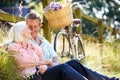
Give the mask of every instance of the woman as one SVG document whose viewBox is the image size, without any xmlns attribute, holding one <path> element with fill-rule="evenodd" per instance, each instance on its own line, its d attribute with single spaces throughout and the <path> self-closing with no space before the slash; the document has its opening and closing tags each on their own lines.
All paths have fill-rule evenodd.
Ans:
<svg viewBox="0 0 120 80">
<path fill-rule="evenodd" d="M 31 44 L 28 44 L 28 40 L 32 39 L 31 38 L 31 30 L 27 28 L 29 27 L 26 26 L 26 23 L 22 21 L 23 22 L 19 22 L 14 25 L 11 29 L 9 34 L 11 38 L 12 38 L 15 43 L 11 44 L 8 48 L 9 50 L 13 52 L 13 56 L 15 59 L 17 64 L 19 64 L 19 66 L 22 70 L 21 75 L 24 77 L 29 77 L 29 76 L 34 74 L 36 71 L 36 67 L 38 68 L 43 67 L 45 68 L 49 65 L 41 65 L 40 61 L 44 60 L 43 59 L 43 55 L 42 51 L 40 47 L 39 48 Z M 28 63 L 30 64 L 27 64 Z"/>
<path fill-rule="evenodd" d="M 32 44 L 28 43 L 28 42 L 31 38 L 31 30 L 28 29 L 28 26 L 26 26 L 26 23 L 22 21 L 23 22 L 19 22 L 14 25 L 11 29 L 9 35 L 10 33 L 10 36 L 14 42 L 14 43 L 8 46 L 8 49 L 14 54 L 12 54 L 15 60 L 17 65 L 20 67 L 21 71 L 21 76 L 25 79 L 30 78 L 30 80 L 41 80 L 39 79 L 44 80 L 86 80 L 86 78 L 84 77 L 76 71 L 72 70 L 72 68 L 68 65 L 64 63 L 65 64 L 55 65 L 57 66 L 52 66 L 48 60 L 44 60 L 43 55 L 44 55 L 41 48 L 39 47 L 37 47 Z M 47 74 L 51 74 L 52 75 L 47 75 Z M 53 73 L 55 74 L 52 74 Z"/>
</svg>

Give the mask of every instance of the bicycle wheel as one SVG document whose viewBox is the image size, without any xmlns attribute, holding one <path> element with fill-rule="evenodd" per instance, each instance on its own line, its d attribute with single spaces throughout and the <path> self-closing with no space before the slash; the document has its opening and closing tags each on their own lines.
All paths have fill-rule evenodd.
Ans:
<svg viewBox="0 0 120 80">
<path fill-rule="evenodd" d="M 71 47 L 70 46 L 70 42 L 68 38 L 68 34 L 64 33 L 66 32 L 59 31 L 56 35 L 54 41 L 54 49 L 59 56 L 63 58 L 63 57 L 67 57 L 72 58 L 71 55 L 70 51 Z"/>
<path fill-rule="evenodd" d="M 79 35 L 78 37 L 78 46 L 77 44 L 78 48 L 77 47 L 78 51 L 78 58 L 81 62 L 85 63 L 85 59 L 86 55 L 85 57 L 85 52 L 84 48 L 81 37 Z"/>
</svg>

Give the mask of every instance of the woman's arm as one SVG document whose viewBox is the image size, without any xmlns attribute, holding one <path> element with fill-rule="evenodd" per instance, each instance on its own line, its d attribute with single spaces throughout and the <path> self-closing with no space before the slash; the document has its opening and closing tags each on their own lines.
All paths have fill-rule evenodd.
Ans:
<svg viewBox="0 0 120 80">
<path fill-rule="evenodd" d="M 24 69 L 25 68 L 38 66 L 42 65 L 41 62 L 19 62 L 18 67 L 19 65 L 19 67 Z"/>
<path fill-rule="evenodd" d="M 11 51 L 13 50 L 9 51 L 14 59 L 17 66 L 18 64 L 18 67 L 23 68 L 33 67 L 42 65 L 41 61 L 36 61 L 26 60 L 26 58 L 22 55 L 19 53 L 15 51 Z"/>
</svg>

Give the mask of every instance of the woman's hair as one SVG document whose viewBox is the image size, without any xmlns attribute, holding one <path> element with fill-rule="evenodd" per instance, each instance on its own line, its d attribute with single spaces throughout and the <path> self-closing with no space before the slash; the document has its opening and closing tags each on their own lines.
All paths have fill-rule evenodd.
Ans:
<svg viewBox="0 0 120 80">
<path fill-rule="evenodd" d="M 26 22 L 25 21 L 22 21 L 18 22 L 15 24 L 13 26 L 10 30 L 9 32 L 9 36 L 13 41 L 18 42 L 23 40 L 23 38 L 22 33 L 24 29 L 26 26 Z"/>
</svg>

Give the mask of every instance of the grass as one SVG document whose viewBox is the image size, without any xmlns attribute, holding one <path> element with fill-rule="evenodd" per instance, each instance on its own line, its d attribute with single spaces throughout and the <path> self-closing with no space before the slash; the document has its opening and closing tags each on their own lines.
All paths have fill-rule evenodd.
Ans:
<svg viewBox="0 0 120 80">
<path fill-rule="evenodd" d="M 84 40 L 84 45 L 86 56 L 86 66 L 94 71 L 96 71 L 107 76 L 112 77 L 112 76 L 119 77 L 120 79 L 120 62 L 119 64 L 120 58 L 120 53 L 119 55 L 120 51 L 120 41 L 114 41 L 109 43 L 107 42 L 100 43 L 94 39 L 87 39 L 89 40 Z M 64 62 L 68 61 L 68 59 L 66 58 L 61 58 L 61 61 Z"/>
<path fill-rule="evenodd" d="M 111 76 L 112 78 L 112 76 L 119 77 L 120 79 L 120 62 L 119 64 L 120 58 L 120 41 L 114 41 L 109 43 L 107 42 L 100 43 L 94 38 L 88 37 L 88 34 L 85 40 L 84 38 L 84 46 L 86 54 L 86 66 L 91 69 L 107 76 Z M 68 59 L 66 58 L 61 58 L 61 61 L 64 62 L 68 61 Z M 52 39 L 54 37 L 53 35 Z M 51 40 L 53 41 L 53 39 Z M 51 43 L 53 44 L 53 42 Z"/>
<path fill-rule="evenodd" d="M 19 78 L 20 78 L 16 72 L 17 68 L 16 64 L 15 66 L 12 56 L 11 58 L 9 53 L 7 53 L 9 52 L 3 49 L 0 49 L 0 80 L 19 80 Z"/>
<path fill-rule="evenodd" d="M 86 66 L 87 66 L 93 70 L 106 75 L 109 76 L 111 76 L 120 77 L 120 62 L 119 64 L 120 58 L 120 41 L 114 41 L 110 43 L 105 43 L 107 42 L 101 43 L 100 43 L 96 41 L 94 40 L 96 39 L 87 38 L 89 39 L 85 39 L 84 41 L 84 45 L 86 54 Z M 7 72 L 4 70 L 8 70 L 3 66 L 6 66 L 10 71 L 10 68 L 7 67 L 9 67 L 9 63 L 13 63 L 12 62 L 12 59 L 11 62 L 8 62 L 11 60 L 8 60 L 8 56 L 6 55 L 1 55 L 0 58 L 0 63 L 1 63 L 0 67 L 0 71 L 4 72 L 2 73 L 0 73 L 1 74 L 6 75 L 10 74 L 8 75 L 13 75 L 13 74 L 9 72 L 5 73 Z M 0 32 L 0 42 L 5 41 L 3 40 L 7 38 L 7 35 L 6 37 L 2 35 L 2 32 Z M 69 59 L 65 58 L 60 60 L 62 60 L 62 62 L 68 61 L 67 60 Z M 0 74 L 0 78 L 1 80 L 1 76 L 3 77 L 5 77 L 1 75 Z M 53 40 L 54 35 L 52 38 L 52 42 Z M 11 68 L 11 69 L 12 71 L 13 68 Z M 4 62 L 3 60 L 4 58 Z M 12 64 L 10 65 L 12 66 Z M 7 78 L 6 80 L 8 80 Z"/>
<path fill-rule="evenodd" d="M 120 77 L 120 65 L 119 60 L 120 62 L 120 56 L 119 52 L 120 46 L 119 47 L 120 43 L 118 41 L 117 45 L 113 43 L 101 43 L 103 44 L 99 43 L 89 42 L 85 42 L 85 49 L 87 58 L 85 59 L 87 59 L 86 63 L 87 61 L 86 65 L 93 70 L 99 72 L 108 76 L 113 76 Z"/>
</svg>

